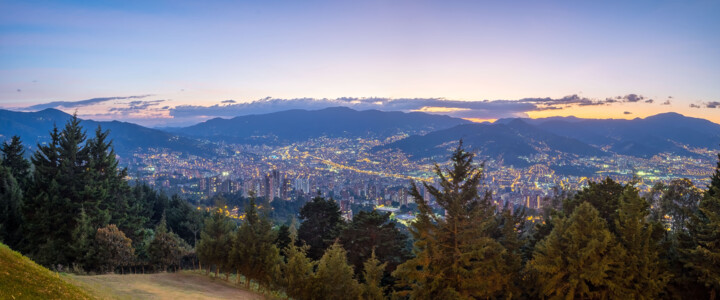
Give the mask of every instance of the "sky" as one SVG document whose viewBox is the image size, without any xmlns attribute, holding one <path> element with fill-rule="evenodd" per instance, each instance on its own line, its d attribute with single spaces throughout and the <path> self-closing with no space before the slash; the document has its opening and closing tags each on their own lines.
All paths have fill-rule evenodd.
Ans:
<svg viewBox="0 0 720 300">
<path fill-rule="evenodd" d="M 480 121 L 511 117 L 575 116 L 589 118 L 637 118 L 670 111 L 720 122 L 720 1 L 387 1 L 182 1 L 18 1 L 0 0 L 0 108 L 29 111 L 52 107 L 97 120 L 117 119 L 152 126 L 172 126 L 197 122 L 209 118 L 301 108 L 313 109 L 340 105 L 363 109 L 418 111 L 445 114 Z"/>
</svg>

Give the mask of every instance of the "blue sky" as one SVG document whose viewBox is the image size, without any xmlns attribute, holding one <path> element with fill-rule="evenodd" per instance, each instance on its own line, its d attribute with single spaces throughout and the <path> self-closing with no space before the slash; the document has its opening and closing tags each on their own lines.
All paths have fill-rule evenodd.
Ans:
<svg viewBox="0 0 720 300">
<path fill-rule="evenodd" d="M 647 104 L 629 103 L 590 108 L 574 106 L 554 110 L 481 113 L 477 119 L 517 116 L 577 115 L 587 117 L 640 117 L 664 111 L 675 111 L 720 122 L 720 110 L 711 104 L 720 98 L 720 1 L 4 1 L 0 1 L 0 107 L 16 108 L 51 102 L 152 95 L 145 100 L 157 101 L 153 111 L 136 111 L 134 115 L 107 112 L 109 107 L 131 104 L 116 100 L 93 106 L 74 106 L 82 115 L 133 120 L 141 123 L 172 122 L 173 107 L 211 106 L 230 99 L 242 104 L 267 97 L 278 99 L 360 97 L 444 99 L 468 101 L 577 96 L 597 100 L 637 93 L 655 101 Z"/>
</svg>

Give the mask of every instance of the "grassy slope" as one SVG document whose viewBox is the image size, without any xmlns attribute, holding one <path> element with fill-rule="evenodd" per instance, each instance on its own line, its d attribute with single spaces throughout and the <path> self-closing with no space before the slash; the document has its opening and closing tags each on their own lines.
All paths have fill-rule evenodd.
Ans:
<svg viewBox="0 0 720 300">
<path fill-rule="evenodd" d="M 31 260 L 12 250 L 4 244 L 0 243 L 0 299 L 92 299 L 92 297 L 84 290 L 68 282 L 57 274 L 35 263 Z"/>
<path fill-rule="evenodd" d="M 267 299 L 262 295 L 242 289 L 236 285 L 220 279 L 213 279 L 198 272 L 188 271 L 184 271 L 177 273 L 131 274 L 122 275 L 112 274 L 89 276 L 71 276 L 75 281 L 101 298 L 110 299 L 171 299 L 175 300 L 190 299 L 237 299 L 258 300 Z"/>
</svg>

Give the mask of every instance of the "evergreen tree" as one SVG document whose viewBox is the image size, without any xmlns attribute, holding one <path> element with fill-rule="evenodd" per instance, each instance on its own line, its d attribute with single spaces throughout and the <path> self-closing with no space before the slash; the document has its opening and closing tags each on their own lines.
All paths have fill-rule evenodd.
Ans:
<svg viewBox="0 0 720 300">
<path fill-rule="evenodd" d="M 284 224 L 277 229 L 275 244 L 278 249 L 285 249 L 292 241 L 292 239 L 290 235 L 289 226 L 288 226 Z"/>
<path fill-rule="evenodd" d="M 650 213 L 648 202 L 639 196 L 637 189 L 628 184 L 621 198 L 618 218 L 616 222 L 617 237 L 619 242 L 625 250 L 622 274 L 618 274 L 624 281 L 630 297 L 636 299 L 657 299 L 664 290 L 670 276 L 669 272 L 665 271 L 660 262 L 660 246 L 654 231 L 662 230 L 648 221 Z"/>
<path fill-rule="evenodd" d="M 235 226 L 226 216 L 219 211 L 215 211 L 210 218 L 206 218 L 204 227 L 200 235 L 200 239 L 196 246 L 196 252 L 201 263 L 207 267 L 207 272 L 209 272 L 212 265 L 215 265 L 215 272 L 217 278 L 220 268 L 229 262 L 229 254 L 231 253 L 233 244 L 232 234 Z"/>
<path fill-rule="evenodd" d="M 410 256 L 406 248 L 407 242 L 407 237 L 396 228 L 396 223 L 390 220 L 390 213 L 380 213 L 377 211 L 366 212 L 367 211 L 360 211 L 342 232 L 340 236 L 340 241 L 348 253 L 348 259 L 351 264 L 359 274 L 362 270 L 364 262 L 368 260 L 373 252 L 374 252 L 378 260 L 388 264 L 388 271 L 391 272 L 401 263 L 408 259 Z"/>
<path fill-rule="evenodd" d="M 112 141 L 107 140 L 110 131 L 103 131 L 99 125 L 95 132 L 95 137 L 87 141 L 86 146 L 89 158 L 87 169 L 89 180 L 93 185 L 86 185 L 84 206 L 89 202 L 97 202 L 96 212 L 93 213 L 94 225 L 100 227 L 104 226 L 111 222 L 118 224 L 120 228 L 127 230 L 135 227 L 129 223 L 137 220 L 128 215 L 129 207 L 128 195 L 130 194 L 130 187 L 124 179 L 127 175 L 127 170 L 118 168 L 118 162 L 112 145 Z"/>
<path fill-rule="evenodd" d="M 9 169 L 12 175 L 18 183 L 23 191 L 27 188 L 30 172 L 30 162 L 25 157 L 25 150 L 19 136 L 13 136 L 8 144 L 7 140 L 4 144 L 3 142 L 0 152 L 2 152 L 2 160 L 0 160 L 0 166 L 3 166 Z"/>
<path fill-rule="evenodd" d="M 308 299 L 313 299 L 315 290 L 314 271 L 315 263 L 306 254 L 309 247 L 308 245 L 297 246 L 293 237 L 291 242 L 283 251 L 287 261 L 282 266 L 282 272 L 283 276 L 282 284 L 287 295 L 292 298 L 301 300 Z"/>
<path fill-rule="evenodd" d="M 0 224 L 0 241 L 12 248 L 17 250 L 23 237 L 22 233 L 23 217 L 22 213 L 23 201 L 23 195 L 21 188 L 8 168 L 0 165 L 0 220 L 3 220 Z"/>
<path fill-rule="evenodd" d="M 166 272 L 169 266 L 175 265 L 179 265 L 182 258 L 189 250 L 189 246 L 180 238 L 175 234 L 167 229 L 165 218 L 163 217 L 158 225 L 155 229 L 155 233 L 154 237 L 148 246 L 148 252 L 151 262 L 160 267 Z"/>
<path fill-rule="evenodd" d="M 622 261 L 624 251 L 607 228 L 605 220 L 601 218 L 599 213 L 589 202 L 584 202 L 577 207 L 570 217 L 556 223 L 550 235 L 536 245 L 534 257 L 528 264 L 529 271 L 534 273 L 539 293 L 538 298 L 595 299 L 625 298 L 626 294 L 623 288 L 625 279 L 621 277 Z"/>
<path fill-rule="evenodd" d="M 611 232 L 615 232 L 614 226 L 618 211 L 620 198 L 624 190 L 624 186 L 607 177 L 605 180 L 598 183 L 594 182 L 589 182 L 589 186 L 584 189 L 571 198 L 567 198 L 563 203 L 564 215 L 571 215 L 575 208 L 585 202 L 591 203 L 599 213 L 601 218 L 605 220 Z"/>
<path fill-rule="evenodd" d="M 702 284 L 707 291 L 706 296 L 710 299 L 716 299 L 720 290 L 720 193 L 720 189 L 712 185 L 709 187 L 714 190 L 714 193 L 706 193 L 699 205 L 699 208 L 689 221 L 689 231 L 693 242 L 691 247 L 681 249 L 682 259 L 685 269 L 690 271 L 690 276 L 694 277 L 697 282 Z"/>
<path fill-rule="evenodd" d="M 362 286 L 362 298 L 368 300 L 382 300 L 384 297 L 384 291 L 381 285 L 381 281 L 385 269 L 388 263 L 382 263 L 376 258 L 374 250 L 369 259 L 364 264 L 364 268 L 363 272 L 364 282 Z"/>
<path fill-rule="evenodd" d="M 339 243 L 335 242 L 325 252 L 322 257 L 318 262 L 317 270 L 315 277 L 317 290 L 314 296 L 318 299 L 357 299 L 361 294 L 361 289 L 357 281 L 353 278 L 354 272 L 352 267 L 348 264 L 346 256 L 346 251 L 341 247 Z"/>
<path fill-rule="evenodd" d="M 95 254 L 96 254 L 93 242 L 94 233 L 95 229 L 92 227 L 91 222 L 83 207 L 81 207 L 80 212 L 76 218 L 76 224 L 71 233 L 72 241 L 70 245 L 70 254 L 73 259 L 73 264 L 77 267 L 87 270 L 92 269 L 97 266 L 95 264 L 96 259 Z"/>
<path fill-rule="evenodd" d="M 703 196 L 702 191 L 698 188 L 688 179 L 676 179 L 671 181 L 669 185 L 665 186 L 662 196 L 661 203 L 661 210 L 672 218 L 670 222 L 670 226 L 673 231 L 679 233 L 687 230 L 687 226 L 688 222 L 692 216 L 698 209 L 698 204 Z"/>
<path fill-rule="evenodd" d="M 425 182 L 424 186 L 435 199 L 438 205 L 445 210 L 445 218 L 434 214 L 429 204 L 419 192 L 417 186 L 413 184 L 411 194 L 418 205 L 419 213 L 411 231 L 415 238 L 414 251 L 416 257 L 401 265 L 392 275 L 400 279 L 399 285 L 410 289 L 409 292 L 399 292 L 401 296 L 407 294 L 412 298 L 455 299 L 490 298 L 498 296 L 508 289 L 514 276 L 506 266 L 508 251 L 491 236 L 496 227 L 494 205 L 490 202 L 490 192 L 480 193 L 479 189 L 482 177 L 482 169 L 473 166 L 473 154 L 465 151 L 461 143 L 451 157 L 452 166 L 444 171 L 436 164 L 435 171 L 440 180 L 439 189 Z"/>
<path fill-rule="evenodd" d="M 231 262 L 237 271 L 245 276 L 246 280 L 246 286 L 249 287 L 250 281 L 254 280 L 263 286 L 268 287 L 273 284 L 280 270 L 276 268 L 280 265 L 281 259 L 279 252 L 274 243 L 276 238 L 272 229 L 272 225 L 265 215 L 261 216 L 258 212 L 255 203 L 255 198 L 251 197 L 249 202 L 245 209 L 245 217 L 243 222 L 237 231 L 234 239 L 231 257 Z"/>
<path fill-rule="evenodd" d="M 300 218 L 302 222 L 298 231 L 298 235 L 299 241 L 302 241 L 309 245 L 308 256 L 315 260 L 319 259 L 323 254 L 326 248 L 330 246 L 333 242 L 340 234 L 344 225 L 340 208 L 334 200 L 327 200 L 322 197 L 317 196 L 303 206 L 300 212 Z"/>
<path fill-rule="evenodd" d="M 716 166 L 716 168 L 712 176 L 706 193 L 711 197 L 720 197 L 720 153 L 717 154 L 718 160 Z"/>
</svg>

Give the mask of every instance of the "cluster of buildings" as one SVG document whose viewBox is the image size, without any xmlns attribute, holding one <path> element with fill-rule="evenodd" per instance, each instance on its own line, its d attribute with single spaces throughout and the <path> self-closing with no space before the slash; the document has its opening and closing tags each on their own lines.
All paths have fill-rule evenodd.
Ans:
<svg viewBox="0 0 720 300">
<path fill-rule="evenodd" d="M 223 152 L 201 157 L 159 149 L 148 149 L 129 158 L 121 158 L 122 164 L 128 167 L 131 179 L 143 181 L 169 191 L 182 194 L 191 199 L 201 201 L 220 193 L 242 193 L 245 197 L 252 193 L 272 200 L 290 201 L 299 197 L 320 194 L 338 201 L 346 218 L 352 218 L 352 208 L 360 204 L 386 208 L 407 206 L 414 201 L 408 192 L 412 181 L 417 182 L 424 197 L 430 197 L 420 183 L 434 184 L 435 177 L 432 160 L 414 161 L 399 151 L 374 152 L 372 148 L 382 143 L 377 140 L 321 138 L 285 146 L 224 145 Z M 562 190 L 580 190 L 591 181 L 600 181 L 607 177 L 622 182 L 633 181 L 641 191 L 649 191 L 655 183 L 666 183 L 677 178 L 689 178 L 699 186 L 706 184 L 714 168 L 713 153 L 698 158 L 681 157 L 665 154 L 646 159 L 616 155 L 602 158 L 566 156 L 559 155 L 527 158 L 528 166 L 520 167 L 509 166 L 478 155 L 477 161 L 484 161 L 485 185 L 498 205 L 520 206 L 539 210 L 549 197 Z"/>
</svg>

